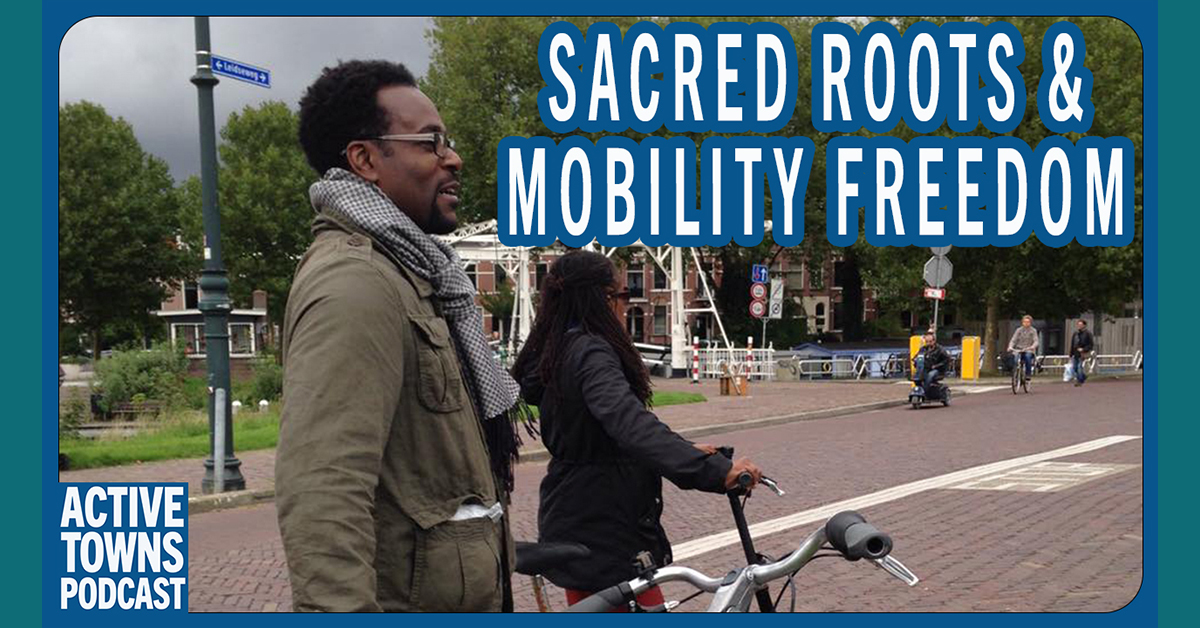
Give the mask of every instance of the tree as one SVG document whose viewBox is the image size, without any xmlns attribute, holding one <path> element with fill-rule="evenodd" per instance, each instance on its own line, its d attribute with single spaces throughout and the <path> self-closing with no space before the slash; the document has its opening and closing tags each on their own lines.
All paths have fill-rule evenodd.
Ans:
<svg viewBox="0 0 1200 628">
<path fill-rule="evenodd" d="M 167 291 L 167 285 L 185 277 L 196 257 L 175 244 L 180 225 L 179 202 L 165 163 L 143 151 L 127 121 L 110 117 L 101 106 L 84 101 L 59 107 L 59 287 L 60 327 L 72 322 L 91 336 L 93 356 L 99 359 L 105 328 L 135 321 L 146 327 L 151 319 L 150 311 L 159 307 Z"/>
<path fill-rule="evenodd" d="M 311 240 L 312 209 L 307 190 L 316 177 L 306 162 L 297 140 L 298 115 L 281 102 L 272 101 L 231 114 L 221 132 L 218 205 L 220 209 L 223 262 L 229 274 L 230 297 L 236 303 L 249 305 L 254 290 L 263 289 L 268 295 L 270 321 L 279 324 L 282 320 L 295 268 Z M 193 176 L 184 186 L 188 215 L 188 240 L 196 247 L 201 242 L 202 220 L 199 180 Z"/>
</svg>

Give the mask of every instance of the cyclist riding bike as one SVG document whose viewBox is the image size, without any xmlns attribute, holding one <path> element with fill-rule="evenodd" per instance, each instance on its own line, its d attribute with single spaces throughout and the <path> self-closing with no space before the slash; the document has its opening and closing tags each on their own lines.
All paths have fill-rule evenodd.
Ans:
<svg viewBox="0 0 1200 628">
<path fill-rule="evenodd" d="M 1040 343 L 1038 331 L 1032 326 L 1033 320 L 1030 315 L 1025 315 L 1022 319 L 1022 324 L 1014 332 L 1008 344 L 1008 351 L 1019 355 L 1020 364 L 1024 371 L 1027 379 L 1031 377 L 1035 355 Z"/>
<path fill-rule="evenodd" d="M 937 382 L 949 371 L 950 357 L 944 348 L 937 343 L 935 331 L 930 330 L 924 336 L 924 343 L 916 357 L 923 357 L 925 366 L 924 385 L 926 390 L 932 390 Z"/>
</svg>

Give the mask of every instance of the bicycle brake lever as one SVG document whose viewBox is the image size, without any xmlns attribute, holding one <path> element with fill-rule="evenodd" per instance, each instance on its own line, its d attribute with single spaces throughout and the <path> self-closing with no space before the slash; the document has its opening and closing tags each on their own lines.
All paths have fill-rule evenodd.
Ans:
<svg viewBox="0 0 1200 628">
<path fill-rule="evenodd" d="M 889 555 L 881 559 L 873 559 L 872 562 L 893 576 L 901 580 L 911 587 L 919 583 L 920 579 L 898 560 Z"/>
<path fill-rule="evenodd" d="M 764 485 L 771 490 L 778 496 L 783 496 L 787 493 L 780 488 L 775 481 L 765 476 L 760 476 L 760 483 Z"/>
</svg>

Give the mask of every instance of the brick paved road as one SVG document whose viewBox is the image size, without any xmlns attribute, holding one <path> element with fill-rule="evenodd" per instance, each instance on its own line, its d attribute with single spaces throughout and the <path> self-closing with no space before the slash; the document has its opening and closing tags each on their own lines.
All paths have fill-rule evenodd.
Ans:
<svg viewBox="0 0 1200 628">
<path fill-rule="evenodd" d="M 869 565 L 832 559 L 815 562 L 798 577 L 797 610 L 989 610 L 1112 610 L 1123 606 L 1140 588 L 1142 559 L 1142 476 L 1140 466 L 1061 491 L 1045 493 L 935 489 L 861 509 L 864 515 L 894 536 L 897 556 L 924 580 L 910 590 Z M 1003 391 L 957 398 L 952 408 L 930 407 L 920 411 L 901 408 L 730 433 L 705 440 L 732 445 L 753 458 L 788 489 L 788 496 L 756 495 L 747 508 L 751 524 L 954 471 L 1115 435 L 1142 435 L 1142 382 L 1136 381 L 1096 381 L 1083 388 L 1044 384 L 1028 397 Z M 191 517 L 189 607 L 193 610 L 290 610 L 286 570 L 275 524 L 275 509 L 270 504 Z M 732 528 L 725 497 L 667 488 L 665 525 L 675 544 Z M 518 538 L 535 538 L 536 486 L 544 473 L 544 464 L 525 464 L 518 469 L 514 527 Z M 1060 461 L 1142 464 L 1141 439 L 1066 458 Z M 714 575 L 738 564 L 739 548 L 733 545 L 688 559 L 685 564 Z M 812 525 L 757 539 L 762 552 L 778 555 L 792 548 Z M 517 579 L 519 609 L 533 607 L 527 580 Z M 874 385 L 881 394 L 904 394 L 896 387 Z M 668 598 L 682 597 L 682 587 L 668 587 Z M 683 609 L 702 610 L 704 595 Z M 552 601 L 563 607 L 556 591 Z"/>
</svg>

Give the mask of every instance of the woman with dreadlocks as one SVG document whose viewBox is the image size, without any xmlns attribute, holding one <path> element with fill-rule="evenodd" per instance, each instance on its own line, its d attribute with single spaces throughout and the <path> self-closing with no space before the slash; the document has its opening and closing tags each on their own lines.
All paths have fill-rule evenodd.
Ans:
<svg viewBox="0 0 1200 628">
<path fill-rule="evenodd" d="M 639 553 L 648 552 L 658 567 L 671 562 L 671 548 L 661 524 L 663 476 L 681 488 L 720 493 L 733 486 L 739 474 L 749 471 L 757 483 L 761 472 L 745 458 L 734 462 L 715 454 L 713 446 L 693 444 L 672 431 L 648 410 L 651 394 L 650 376 L 612 305 L 620 296 L 612 263 L 602 254 L 573 250 L 556 261 L 545 278 L 536 323 L 513 368 L 526 402 L 539 406 L 542 438 L 552 457 L 541 487 L 538 518 L 540 542 L 578 542 L 590 548 L 591 557 L 562 566 L 544 575 L 567 590 L 568 602 L 572 604 L 592 593 L 639 575 L 633 562 Z M 638 598 L 643 607 L 663 604 L 662 592 L 655 587 Z"/>
</svg>

